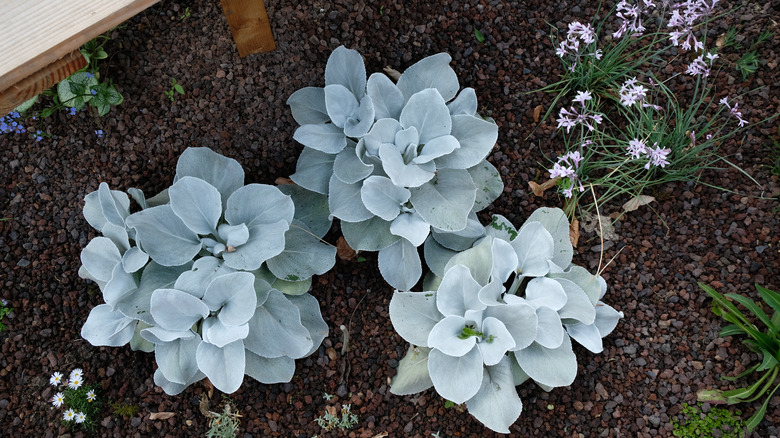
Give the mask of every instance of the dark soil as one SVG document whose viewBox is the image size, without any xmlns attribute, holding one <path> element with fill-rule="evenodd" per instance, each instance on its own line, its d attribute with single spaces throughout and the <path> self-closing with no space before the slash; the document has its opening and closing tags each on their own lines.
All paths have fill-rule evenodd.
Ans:
<svg viewBox="0 0 780 438">
<path fill-rule="evenodd" d="M 87 383 L 98 383 L 102 400 L 139 406 L 138 414 L 128 419 L 105 409 L 94 434 L 103 437 L 202 436 L 208 428 L 197 398 L 209 389 L 202 382 L 173 397 L 153 385 L 154 356 L 124 348 L 95 348 L 80 338 L 80 330 L 91 308 L 103 302 L 94 284 L 77 277 L 80 251 L 95 234 L 82 217 L 83 197 L 104 181 L 119 191 L 133 186 L 153 194 L 171 184 L 178 155 L 188 146 L 206 146 L 241 162 L 250 182 L 269 183 L 293 173 L 301 146 L 291 139 L 296 126 L 284 101 L 303 86 L 324 86 L 324 67 L 331 50 L 342 44 L 360 51 L 370 73 L 389 66 L 401 71 L 424 56 L 449 51 L 462 86 L 476 88 L 481 114 L 495 119 L 500 129 L 499 143 L 489 159 L 503 175 L 506 192 L 485 212 L 502 214 L 519 226 L 536 207 L 562 205 L 562 199 L 550 192 L 543 199 L 529 193 L 527 181 L 544 179 L 544 154 L 563 152 L 554 122 L 533 123 L 533 108 L 551 104 L 553 95 L 529 92 L 555 80 L 562 71 L 548 36 L 548 22 L 561 28 L 573 20 L 588 21 L 596 12 L 590 2 L 482 0 L 352 2 L 347 0 L 266 2 L 278 49 L 240 59 L 217 1 L 162 1 L 113 32 L 103 76 L 111 78 L 126 100 L 102 119 L 83 111 L 72 117 L 62 112 L 38 122 L 35 128 L 53 135 L 37 143 L 25 135 L 1 135 L 0 209 L 8 221 L 0 222 L 0 295 L 16 310 L 2 321 L 9 327 L 0 334 L 0 437 L 58 437 L 70 433 L 49 401 L 55 390 L 47 383 L 52 372 L 84 368 Z M 722 152 L 760 184 L 733 169 L 703 172 L 700 184 L 672 183 L 652 193 L 659 201 L 625 216 L 616 225 L 617 239 L 604 244 L 604 261 L 616 256 L 603 274 L 610 288 L 606 300 L 626 315 L 598 355 L 576 346 L 580 369 L 574 385 L 547 393 L 530 383 L 518 387 L 525 409 L 511 430 L 516 437 L 668 437 L 684 403 L 695 403 L 698 389 L 736 387 L 720 378 L 735 375 L 758 359 L 737 339 L 717 337 L 722 323 L 696 282 L 755 297 L 754 282 L 779 291 L 780 243 L 777 208 L 778 180 L 771 172 L 779 151 L 777 118 L 722 146 Z M 465 412 L 449 407 L 432 389 L 413 397 L 394 396 L 387 389 L 407 346 L 392 329 L 387 310 L 392 291 L 378 273 L 375 253 L 368 253 L 365 262 L 338 261 L 334 270 L 315 280 L 313 292 L 332 331 L 314 355 L 297 361 L 297 372 L 289 384 L 263 385 L 249 378 L 230 398 L 241 413 L 241 437 L 355 436 L 364 437 L 497 436 Z M 777 81 L 780 39 L 777 1 L 757 0 L 713 24 L 710 41 L 734 24 L 747 45 L 767 28 L 774 37 L 759 47 L 760 69 L 745 82 L 732 64 L 744 51 L 731 51 L 715 79 L 717 97 L 740 95 L 743 114 L 751 123 L 780 112 Z M 313 421 L 330 407 L 349 403 L 361 421 L 349 432 L 325 432 Z M 583 232 L 574 261 L 595 271 L 600 260 L 598 235 Z M 780 435 L 780 396 L 775 396 L 755 437 Z M 164 94 L 174 77 L 187 92 L 172 102 Z M 740 406 L 745 421 L 760 404 Z M 165 421 L 149 418 L 156 411 L 176 414 Z M 349 349 L 342 354 L 343 326 L 349 330 Z M 475 40 L 475 27 L 487 38 L 484 45 Z M 223 398 L 215 392 L 212 411 Z M 192 16 L 179 19 L 187 6 Z"/>
</svg>

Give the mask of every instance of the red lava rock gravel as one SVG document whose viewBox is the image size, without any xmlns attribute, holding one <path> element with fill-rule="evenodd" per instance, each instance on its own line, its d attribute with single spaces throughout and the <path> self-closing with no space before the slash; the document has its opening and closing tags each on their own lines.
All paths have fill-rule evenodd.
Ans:
<svg viewBox="0 0 780 438">
<path fill-rule="evenodd" d="M 0 210 L 13 220 L 0 222 L 0 295 L 16 310 L 3 321 L 9 328 L 0 334 L 0 437 L 81 437 L 60 424 L 61 411 L 51 408 L 50 374 L 83 367 L 87 383 L 98 382 L 102 400 L 139 406 L 137 415 L 126 419 L 105 408 L 94 435 L 104 437 L 201 437 L 209 427 L 199 408 L 199 395 L 209 389 L 197 383 L 178 396 L 168 396 L 153 384 L 154 356 L 124 348 L 96 348 L 80 338 L 80 330 L 91 308 L 103 302 L 96 286 L 78 277 L 79 253 L 94 233 L 82 216 L 83 197 L 104 181 L 119 191 L 134 186 L 153 194 L 170 184 L 179 154 L 188 146 L 207 146 L 242 163 L 249 182 L 271 183 L 292 173 L 302 146 L 291 140 L 296 125 L 285 102 L 297 88 L 323 85 L 326 59 L 339 44 L 360 51 L 370 73 L 388 66 L 401 70 L 427 55 L 448 51 L 462 85 L 475 88 L 482 113 L 499 124 L 499 143 L 488 158 L 502 173 L 506 193 L 484 212 L 502 214 L 519 226 L 537 206 L 562 206 L 562 199 L 549 191 L 542 199 L 529 193 L 527 181 L 544 179 L 545 155 L 563 152 L 552 119 L 539 126 L 533 122 L 533 108 L 552 104 L 553 95 L 529 92 L 554 81 L 562 71 L 549 38 L 548 22 L 563 29 L 571 20 L 590 21 L 596 2 L 479 0 L 353 2 L 344 0 L 265 1 L 278 47 L 274 52 L 239 58 L 218 2 L 164 0 L 113 31 L 102 75 L 111 78 L 126 100 L 102 119 L 83 111 L 71 117 L 62 112 L 36 123 L 36 128 L 53 135 L 37 143 L 25 135 L 0 135 Z M 780 138 L 777 118 L 723 145 L 723 153 L 758 182 L 759 186 L 734 169 L 703 172 L 700 182 L 734 191 L 725 193 L 702 184 L 669 184 L 652 193 L 659 201 L 624 216 L 615 226 L 618 238 L 605 244 L 604 261 L 616 257 L 602 273 L 609 285 L 608 302 L 626 315 L 598 355 L 576 346 L 580 369 L 573 385 L 547 393 L 530 383 L 518 387 L 525 409 L 510 430 L 517 437 L 668 437 L 684 403 L 695 403 L 697 389 L 734 385 L 720 378 L 737 374 L 758 358 L 735 339 L 716 336 L 723 322 L 710 311 L 711 302 L 696 282 L 755 297 L 754 283 L 780 290 L 780 238 L 778 234 L 778 178 L 771 174 L 773 143 Z M 402 398 L 389 393 L 389 382 L 407 346 L 392 329 L 387 310 L 392 291 L 377 272 L 376 254 L 368 253 L 365 262 L 338 261 L 334 270 L 316 279 L 312 293 L 319 300 L 331 333 L 316 354 L 296 362 L 297 370 L 290 384 L 263 385 L 249 378 L 230 398 L 242 415 L 240 437 L 431 437 L 489 437 L 498 436 L 430 391 Z M 731 64 L 739 55 L 728 55 L 715 79 L 718 97 L 742 95 L 740 110 L 752 122 L 780 112 L 777 82 L 780 38 L 777 1 L 758 0 L 712 25 L 710 39 L 734 25 L 749 43 L 765 28 L 776 34 L 757 49 L 761 68 L 745 82 Z M 325 433 L 314 421 L 330 407 L 349 403 L 361 421 L 350 431 Z M 599 264 L 601 243 L 596 233 L 582 233 L 574 261 L 595 272 Z M 780 397 L 774 396 L 764 421 L 753 437 L 780 436 Z M 172 102 L 164 94 L 174 77 L 187 92 Z M 349 330 L 349 349 L 342 353 L 342 325 Z M 166 421 L 149 419 L 154 412 L 174 412 Z M 760 404 L 740 406 L 745 420 Z M 475 27 L 487 38 L 484 45 L 475 40 Z M 187 6 L 192 16 L 179 19 Z M 222 398 L 215 393 L 212 410 Z"/>
</svg>

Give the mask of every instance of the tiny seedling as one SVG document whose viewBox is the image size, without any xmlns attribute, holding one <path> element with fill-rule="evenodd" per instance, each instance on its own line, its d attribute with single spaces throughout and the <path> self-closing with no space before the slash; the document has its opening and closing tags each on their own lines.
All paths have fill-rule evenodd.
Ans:
<svg viewBox="0 0 780 438">
<path fill-rule="evenodd" d="M 773 32 L 764 30 L 759 36 L 750 46 L 746 52 L 735 62 L 735 68 L 741 73 L 743 80 L 747 80 L 748 77 L 757 71 L 760 65 L 760 58 L 757 53 L 757 47 L 761 44 L 772 38 Z M 724 38 L 723 46 L 725 47 L 731 28 Z"/>
<path fill-rule="evenodd" d="M 0 332 L 4 331 L 7 327 L 2 323 L 2 319 L 7 315 L 13 311 L 13 308 L 9 307 L 8 308 L 8 304 L 7 300 L 4 299 L 0 300 Z M 1 220 L 6 220 L 10 218 L 2 218 L 4 219 L 0 219 Z"/>
<path fill-rule="evenodd" d="M 737 409 L 734 415 L 726 409 L 716 407 L 712 407 L 706 414 L 702 413 L 700 406 L 691 406 L 683 402 L 683 408 L 681 412 L 685 418 L 682 421 L 675 418 L 670 419 L 673 427 L 672 436 L 682 438 L 696 438 L 704 436 L 719 436 L 725 438 L 742 438 L 745 427 L 743 421 L 739 417 L 740 413 Z M 716 431 L 721 433 L 714 435 Z"/>
<path fill-rule="evenodd" d="M 343 405 L 340 411 L 340 418 L 337 414 L 335 407 L 331 406 L 327 406 L 325 415 L 315 419 L 315 422 L 326 432 L 337 428 L 342 431 L 350 429 L 356 425 L 359 420 L 357 415 L 351 412 L 351 404 Z"/>
<path fill-rule="evenodd" d="M 139 406 L 127 403 L 122 403 L 112 402 L 110 405 L 113 414 L 126 418 L 134 417 L 139 411 Z"/>
<path fill-rule="evenodd" d="M 186 7 L 184 13 L 180 16 L 180 20 L 183 20 L 190 17 L 191 16 L 190 9 L 189 7 Z"/>
<path fill-rule="evenodd" d="M 182 95 L 186 94 L 183 88 L 178 82 L 174 77 L 171 82 L 171 88 L 163 93 L 169 98 L 171 102 L 174 102 L 175 100 L 176 93 Z"/>
<path fill-rule="evenodd" d="M 329 401 L 335 396 L 327 393 L 324 393 L 323 395 L 323 399 L 327 400 L 325 401 Z"/>
<path fill-rule="evenodd" d="M 473 27 L 475 37 L 478 42 L 484 45 L 486 44 L 486 38 L 482 33 L 482 32 L 475 27 Z"/>
</svg>

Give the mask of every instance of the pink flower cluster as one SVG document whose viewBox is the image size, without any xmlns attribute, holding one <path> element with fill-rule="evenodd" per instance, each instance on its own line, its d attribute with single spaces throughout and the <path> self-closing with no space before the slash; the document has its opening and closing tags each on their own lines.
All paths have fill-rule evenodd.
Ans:
<svg viewBox="0 0 780 438">
<path fill-rule="evenodd" d="M 643 14 L 648 14 L 650 10 L 656 6 L 652 0 L 638 0 L 637 4 L 632 4 L 625 0 L 621 0 L 616 6 L 616 16 L 623 20 L 619 29 L 613 33 L 613 37 L 618 38 L 622 37 L 624 34 L 630 36 L 641 36 L 646 29 L 643 25 L 641 19 Z"/>
<path fill-rule="evenodd" d="M 570 183 L 569 187 L 562 191 L 565 197 L 570 198 L 573 194 L 572 192 L 576 185 L 581 193 L 585 190 L 576 172 L 582 159 L 581 154 L 577 151 L 573 151 L 559 157 L 557 163 L 555 163 L 552 169 L 547 169 L 550 173 L 550 178 L 567 178 Z M 583 147 L 591 144 L 590 139 L 583 144 Z"/>
<path fill-rule="evenodd" d="M 620 101 L 624 106 L 629 107 L 638 102 L 642 102 L 645 98 L 648 90 L 647 88 L 637 83 L 636 77 L 626 80 L 622 85 L 619 91 L 620 97 Z"/>
<path fill-rule="evenodd" d="M 721 104 L 726 106 L 729 110 L 731 115 L 737 118 L 739 122 L 737 126 L 742 127 L 748 123 L 748 121 L 742 118 L 742 113 L 738 109 L 738 103 L 734 103 L 733 108 L 728 102 L 728 98 L 724 97 L 718 102 Z"/>
<path fill-rule="evenodd" d="M 671 149 L 659 147 L 657 142 L 654 143 L 653 147 L 647 147 L 645 141 L 636 138 L 629 141 L 629 145 L 627 149 L 627 153 L 632 159 L 647 158 L 648 160 L 644 167 L 646 169 L 650 169 L 651 166 L 656 166 L 665 167 L 669 162 L 666 157 L 671 153 Z"/>
<path fill-rule="evenodd" d="M 587 91 L 582 92 L 578 92 L 573 101 L 581 105 L 580 111 L 572 105 L 569 109 L 563 108 L 559 111 L 558 124 L 557 128 L 565 127 L 568 134 L 572 128 L 578 124 L 583 124 L 591 131 L 595 130 L 595 126 L 590 121 L 600 124 L 603 119 L 603 115 L 598 113 L 588 113 L 585 102 L 592 99 L 591 93 Z"/>
<path fill-rule="evenodd" d="M 573 58 L 570 70 L 574 71 L 575 67 L 581 58 L 585 56 L 593 56 L 597 59 L 601 58 L 602 54 L 600 48 L 591 53 L 586 52 L 583 48 L 587 50 L 587 46 L 596 41 L 596 32 L 590 24 L 582 24 L 577 21 L 570 23 L 566 38 L 560 43 L 556 53 L 561 59 L 567 56 Z"/>
<path fill-rule="evenodd" d="M 667 27 L 674 29 L 670 33 L 670 37 L 673 45 L 679 46 L 684 50 L 689 50 L 693 47 L 696 51 L 704 49 L 703 42 L 699 41 L 694 34 L 694 30 L 697 20 L 703 17 L 706 18 L 714 8 L 719 0 L 710 0 L 709 3 L 705 0 L 687 0 L 683 2 L 675 4 L 671 17 L 668 22 Z"/>
<path fill-rule="evenodd" d="M 710 70 L 712 66 L 713 61 L 718 58 L 718 55 L 714 53 L 707 53 L 696 58 L 687 68 L 686 73 L 693 76 L 702 75 L 706 77 L 709 76 Z M 705 56 L 709 61 L 709 65 L 705 60 Z"/>
</svg>

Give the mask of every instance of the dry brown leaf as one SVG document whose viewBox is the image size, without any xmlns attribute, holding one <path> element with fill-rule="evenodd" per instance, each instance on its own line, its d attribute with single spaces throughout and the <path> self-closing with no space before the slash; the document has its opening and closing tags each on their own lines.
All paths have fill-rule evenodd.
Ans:
<svg viewBox="0 0 780 438">
<path fill-rule="evenodd" d="M 176 414 L 172 412 L 157 412 L 155 413 L 150 413 L 150 420 L 165 420 L 170 418 L 174 416 Z"/>
<path fill-rule="evenodd" d="M 582 229 L 586 234 L 594 231 L 605 240 L 617 240 L 618 236 L 609 217 L 586 212 L 581 215 L 582 222 L 580 223 Z M 599 216 L 601 219 L 599 222 Z"/>
<path fill-rule="evenodd" d="M 334 416 L 337 416 L 338 412 L 335 406 L 326 406 L 325 408 L 327 413 L 328 413 Z"/>
<path fill-rule="evenodd" d="M 569 229 L 569 236 L 572 246 L 576 248 L 578 243 L 579 235 L 579 222 L 575 217 L 570 224 Z"/>
<path fill-rule="evenodd" d="M 337 239 L 337 256 L 342 260 L 346 260 L 353 261 L 357 259 L 357 252 L 352 249 L 346 241 L 344 237 L 342 236 Z"/>
<path fill-rule="evenodd" d="M 532 191 L 534 195 L 539 197 L 543 196 L 545 191 L 550 188 L 555 186 L 560 178 L 556 177 L 547 181 L 540 185 L 532 181 L 528 182 L 529 187 Z"/>
<path fill-rule="evenodd" d="M 382 432 L 380 433 L 375 435 L 371 438 L 384 438 L 388 436 L 388 432 Z"/>
<path fill-rule="evenodd" d="M 275 184 L 278 185 L 294 185 L 295 183 L 291 179 L 282 177 L 278 177 L 275 181 Z"/>
<path fill-rule="evenodd" d="M 204 385 L 209 399 L 213 399 L 214 387 L 213 385 L 208 378 L 206 378 L 202 380 L 202 381 Z"/>
<path fill-rule="evenodd" d="M 390 67 L 384 67 L 383 72 L 388 76 L 395 82 L 397 82 L 401 75 L 402 74 L 398 71 Z"/>
<path fill-rule="evenodd" d="M 533 113 L 533 119 L 536 124 L 539 120 L 543 107 L 542 105 L 538 105 L 538 106 L 534 108 Z"/>
<path fill-rule="evenodd" d="M 654 201 L 656 199 L 652 196 L 646 195 L 638 195 L 627 202 L 623 205 L 623 209 L 627 212 L 635 211 L 641 206 L 646 205 Z"/>
<path fill-rule="evenodd" d="M 723 45 L 725 38 L 726 33 L 723 34 L 719 35 L 717 39 L 716 40 L 715 44 L 718 49 L 721 49 Z"/>
</svg>

